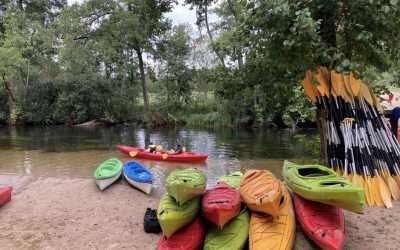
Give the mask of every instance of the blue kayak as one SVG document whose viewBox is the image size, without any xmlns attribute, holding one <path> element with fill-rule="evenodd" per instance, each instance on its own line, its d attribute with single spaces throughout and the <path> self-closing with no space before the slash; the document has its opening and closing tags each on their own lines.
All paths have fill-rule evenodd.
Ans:
<svg viewBox="0 0 400 250">
<path fill-rule="evenodd" d="M 151 172 L 143 165 L 135 161 L 129 161 L 124 164 L 123 169 L 123 173 L 125 178 L 128 182 L 129 183 L 136 188 L 148 194 L 152 191 L 151 190 L 153 180 L 153 176 Z"/>
</svg>

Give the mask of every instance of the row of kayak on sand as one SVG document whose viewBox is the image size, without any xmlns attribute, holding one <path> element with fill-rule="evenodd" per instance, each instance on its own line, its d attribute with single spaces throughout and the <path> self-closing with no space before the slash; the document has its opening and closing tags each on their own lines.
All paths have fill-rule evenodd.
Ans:
<svg viewBox="0 0 400 250">
<path fill-rule="evenodd" d="M 100 190 L 104 190 L 115 182 L 123 175 L 129 184 L 147 194 L 151 192 L 153 180 L 153 176 L 151 172 L 143 165 L 135 161 L 128 161 L 124 164 L 119 160 L 115 158 L 110 159 L 105 161 L 97 167 L 94 173 L 95 181 Z"/>
<path fill-rule="evenodd" d="M 229 175 L 220 177 L 217 184 L 210 189 L 206 190 L 207 182 L 203 172 L 198 169 L 173 170 L 166 179 L 166 187 L 167 193 L 161 198 L 157 212 L 156 221 L 160 224 L 163 235 L 160 240 L 158 249 L 200 249 L 203 245 L 204 249 L 242 249 L 248 240 L 250 249 L 291 249 L 295 238 L 295 211 L 299 222 L 306 234 L 318 245 L 324 249 L 342 249 L 345 238 L 345 226 L 343 209 L 362 214 L 364 205 L 364 198 L 363 189 L 350 183 L 344 178 L 339 176 L 331 169 L 317 165 L 300 165 L 284 161 L 282 174 L 285 182 L 279 181 L 272 173 L 266 170 L 247 170 L 244 175 L 240 172 L 234 172 Z M 116 159 L 110 159 L 99 166 L 95 173 L 96 181 L 101 190 L 103 180 L 107 185 L 123 174 L 130 184 L 146 193 L 150 193 L 153 179 L 151 172 L 143 165 L 134 161 L 129 161 L 124 164 Z"/>
<path fill-rule="evenodd" d="M 166 180 L 166 188 L 167 192 L 160 200 L 157 217 L 163 233 L 158 245 L 158 249 L 198 249 L 202 247 L 207 250 L 222 249 L 234 250 L 243 248 L 248 241 L 249 249 L 257 250 L 278 249 L 292 249 L 295 237 L 296 215 L 305 233 L 319 246 L 324 249 L 342 249 L 345 241 L 345 226 L 343 208 L 358 213 L 362 213 L 364 201 L 362 189 L 354 186 L 343 178 L 337 176 L 335 172 L 330 172 L 328 168 L 316 165 L 298 165 L 285 160 L 283 168 L 284 183 L 280 181 L 270 172 L 266 170 L 247 170 L 245 174 L 237 172 L 221 177 L 216 185 L 210 189 L 206 191 L 206 179 L 202 171 L 195 169 L 175 170 L 170 173 Z"/>
</svg>

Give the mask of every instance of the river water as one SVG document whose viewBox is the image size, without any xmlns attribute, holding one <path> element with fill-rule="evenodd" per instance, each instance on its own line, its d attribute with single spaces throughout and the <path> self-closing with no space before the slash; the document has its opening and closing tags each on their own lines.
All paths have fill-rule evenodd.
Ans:
<svg viewBox="0 0 400 250">
<path fill-rule="evenodd" d="M 195 167 L 202 168 L 206 174 L 209 185 L 213 185 L 218 177 L 235 170 L 243 170 L 251 168 L 264 169 L 269 169 L 279 177 L 281 173 L 282 163 L 284 159 L 305 163 L 316 162 L 318 158 L 318 143 L 308 143 L 316 139 L 316 131 L 294 134 L 289 131 L 258 129 L 254 130 L 222 129 L 210 130 L 174 129 L 148 130 L 132 127 L 119 126 L 108 128 L 98 128 L 36 127 L 10 128 L 6 127 L 0 128 L 0 174 L 32 175 L 37 177 L 48 176 L 77 177 L 92 177 L 95 168 L 103 161 L 111 157 L 117 157 L 124 161 L 130 159 L 116 150 L 115 145 L 122 144 L 143 147 L 150 142 L 163 144 L 164 148 L 173 148 L 177 138 L 188 150 L 208 153 L 209 157 L 205 164 L 188 164 L 137 160 L 148 166 L 155 176 L 155 185 L 161 193 L 165 178 L 172 169 L 178 168 Z"/>
</svg>

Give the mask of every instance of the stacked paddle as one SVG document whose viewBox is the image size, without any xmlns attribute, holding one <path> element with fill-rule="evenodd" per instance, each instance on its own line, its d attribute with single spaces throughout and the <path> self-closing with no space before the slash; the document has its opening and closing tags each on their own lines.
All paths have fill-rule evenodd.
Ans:
<svg viewBox="0 0 400 250">
<path fill-rule="evenodd" d="M 352 74 L 343 74 L 331 71 L 324 67 L 319 67 L 315 72 L 307 71 L 302 84 L 308 96 L 318 109 L 321 133 L 321 143 L 326 154 L 326 161 L 328 166 L 348 179 L 354 184 L 364 188 L 365 192 L 365 200 L 368 205 L 374 205 L 392 207 L 392 200 L 400 199 L 400 145 L 386 123 L 383 115 L 382 108 L 379 103 L 371 88 L 358 79 Z"/>
</svg>

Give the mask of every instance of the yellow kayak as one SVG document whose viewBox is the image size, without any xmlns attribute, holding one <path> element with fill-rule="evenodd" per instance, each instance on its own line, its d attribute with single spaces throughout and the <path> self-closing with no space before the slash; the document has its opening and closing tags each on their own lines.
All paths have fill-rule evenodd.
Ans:
<svg viewBox="0 0 400 250">
<path fill-rule="evenodd" d="M 278 216 L 273 217 L 269 215 L 253 212 L 251 216 L 249 235 L 249 250 L 288 250 L 292 249 L 294 243 L 296 228 L 296 222 L 291 197 L 286 187 L 282 184 L 283 195 L 284 199 L 281 205 Z"/>
</svg>

